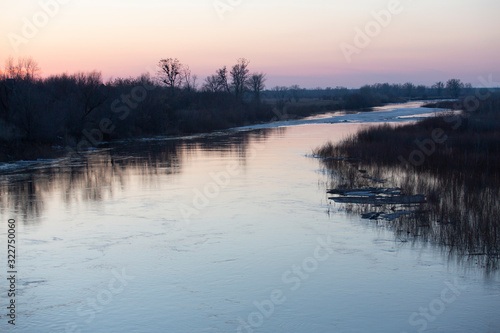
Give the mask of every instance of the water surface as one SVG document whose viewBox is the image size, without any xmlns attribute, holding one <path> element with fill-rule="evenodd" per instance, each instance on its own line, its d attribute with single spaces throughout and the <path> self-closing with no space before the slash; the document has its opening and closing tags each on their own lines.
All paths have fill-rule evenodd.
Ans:
<svg viewBox="0 0 500 333">
<path fill-rule="evenodd" d="M 317 159 L 309 157 L 313 149 L 329 140 L 336 141 L 370 124 L 339 123 L 335 124 L 312 124 L 282 128 L 230 132 L 172 140 L 149 140 L 122 142 L 77 158 L 42 162 L 3 172 L 0 187 L 1 221 L 15 218 L 18 223 L 18 314 L 16 330 L 8 326 L 2 312 L 1 331 L 36 332 L 406 332 L 428 331 L 437 332 L 499 332 L 500 285 L 497 273 L 486 275 L 480 266 L 459 264 L 449 260 L 440 247 L 422 243 L 412 244 L 398 240 L 392 232 L 328 202 L 326 192 L 328 178 Z M 0 285 L 2 307 L 7 303 L 7 283 Z M 2 249 L 6 247 L 7 228 L 2 224 L 0 239 Z"/>
</svg>

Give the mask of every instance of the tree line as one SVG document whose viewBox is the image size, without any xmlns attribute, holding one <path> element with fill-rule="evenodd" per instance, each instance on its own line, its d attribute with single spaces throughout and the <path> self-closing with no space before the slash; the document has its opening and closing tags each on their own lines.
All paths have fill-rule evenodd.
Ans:
<svg viewBox="0 0 500 333">
<path fill-rule="evenodd" d="M 254 123 L 309 115 L 313 113 L 335 110 L 365 108 L 415 97 L 454 97 L 464 92 L 468 87 L 457 80 L 437 84 L 432 87 L 415 86 L 411 84 L 399 85 L 382 84 L 367 86 L 357 89 L 338 88 L 316 89 L 302 89 L 297 84 L 289 87 L 279 86 L 266 90 L 266 77 L 264 73 L 250 71 L 250 62 L 244 58 L 239 58 L 233 66 L 222 66 L 200 84 L 188 66 L 173 58 L 161 59 L 157 65 L 157 71 L 154 75 L 144 74 L 137 77 L 111 79 L 104 83 L 101 72 L 95 71 L 53 75 L 41 79 L 39 65 L 31 58 L 9 58 L 0 76 L 0 159 L 9 159 L 15 150 L 31 144 L 66 147 L 77 147 L 84 139 L 89 147 L 96 146 L 107 140 L 160 135 L 175 135 L 217 130 Z"/>
</svg>

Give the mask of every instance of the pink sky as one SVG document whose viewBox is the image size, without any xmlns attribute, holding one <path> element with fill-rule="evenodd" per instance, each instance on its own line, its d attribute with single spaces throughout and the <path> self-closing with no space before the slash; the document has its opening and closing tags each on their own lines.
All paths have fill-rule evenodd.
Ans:
<svg viewBox="0 0 500 333">
<path fill-rule="evenodd" d="M 365 83 L 410 81 L 427 84 L 455 77 L 479 87 L 478 77 L 491 75 L 500 82 L 500 25 L 497 17 L 500 12 L 500 3 L 496 0 L 442 0 L 438 2 L 426 0 L 379 0 L 337 1 L 315 0 L 299 1 L 269 0 L 193 0 L 189 1 L 143 0 L 86 0 L 28 0 L 1 2 L 0 11 L 3 16 L 0 25 L 0 64 L 8 57 L 31 56 L 40 63 L 44 76 L 65 72 L 101 70 L 105 78 L 121 76 L 135 76 L 153 69 L 160 58 L 176 57 L 202 79 L 222 66 L 234 64 L 237 58 L 244 57 L 251 61 L 251 70 L 267 73 L 267 86 L 299 84 L 304 87 L 348 86 L 357 87 Z M 342 50 L 345 45 L 356 48 L 349 61 Z M 370 28 L 369 44 L 357 31 L 365 31 Z M 378 24 L 372 12 L 381 13 L 383 21 Z M 37 30 L 28 29 L 33 24 Z M 359 38 L 367 45 L 360 45 Z"/>
</svg>

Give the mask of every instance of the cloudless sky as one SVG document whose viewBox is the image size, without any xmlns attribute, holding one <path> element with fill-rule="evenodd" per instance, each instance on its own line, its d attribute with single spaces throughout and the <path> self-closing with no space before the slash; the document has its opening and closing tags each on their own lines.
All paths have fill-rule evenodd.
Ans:
<svg viewBox="0 0 500 333">
<path fill-rule="evenodd" d="M 478 77 L 493 75 L 493 80 L 500 83 L 500 0 L 395 0 L 403 10 L 390 18 L 392 22 L 371 37 L 369 46 L 359 48 L 348 63 L 341 49 L 342 44 L 355 46 L 356 29 L 363 30 L 375 21 L 371 13 L 389 9 L 390 0 L 132 0 L 2 0 L 0 7 L 0 66 L 8 57 L 31 56 L 40 64 L 44 76 L 65 72 L 100 70 L 105 78 L 135 76 L 147 72 L 152 72 L 159 59 L 173 57 L 190 66 L 193 73 L 203 78 L 223 65 L 232 66 L 240 56 L 249 59 L 252 71 L 266 72 L 268 79 L 266 86 L 299 84 L 304 87 L 337 86 L 358 87 L 362 84 L 380 82 L 403 83 L 409 81 L 426 84 L 455 77 L 479 87 Z M 46 16 L 42 4 L 51 4 L 48 8 L 60 7 Z M 25 26 L 38 23 L 38 31 L 34 33 Z M 226 6 L 227 11 L 217 12 L 215 4 Z M 13 46 L 12 39 L 17 39 L 17 46 Z"/>
</svg>

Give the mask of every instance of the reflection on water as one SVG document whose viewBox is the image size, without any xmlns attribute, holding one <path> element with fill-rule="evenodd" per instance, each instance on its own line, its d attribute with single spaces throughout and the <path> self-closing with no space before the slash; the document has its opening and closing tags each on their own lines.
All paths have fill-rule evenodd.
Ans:
<svg viewBox="0 0 500 333">
<path fill-rule="evenodd" d="M 181 174 L 184 160 L 188 160 L 200 151 L 210 152 L 216 158 L 223 158 L 227 156 L 236 156 L 244 165 L 248 152 L 248 148 L 251 143 L 264 141 L 272 134 L 282 134 L 286 131 L 285 127 L 275 129 L 265 129 L 249 132 L 224 133 L 197 136 L 181 139 L 165 139 L 133 141 L 86 154 L 66 158 L 50 163 L 46 161 L 29 167 L 25 171 L 14 170 L 2 174 L 0 185 L 0 209 L 15 212 L 24 217 L 22 220 L 38 222 L 37 218 L 43 215 L 45 201 L 49 201 L 53 193 L 58 193 L 65 204 L 86 201 L 102 201 L 113 197 L 113 192 L 128 187 L 132 175 L 137 176 L 143 184 L 154 184 L 161 175 Z"/>
<path fill-rule="evenodd" d="M 461 267 L 440 257 L 440 247 L 416 247 L 419 243 L 395 241 L 393 232 L 341 209 L 325 214 L 330 206 L 325 191 L 328 176 L 322 171 L 319 160 L 308 157 L 316 147 L 330 140 L 336 142 L 369 124 L 335 124 L 298 126 L 284 129 L 230 133 L 173 140 L 157 139 L 117 143 L 79 158 L 40 163 L 24 169 L 2 173 L 0 221 L 15 218 L 19 223 L 19 295 L 17 299 L 20 332 L 190 332 L 241 332 L 242 322 L 251 323 L 253 332 L 389 332 L 416 331 L 412 314 L 435 300 L 449 283 L 466 288 L 446 310 L 427 326 L 434 331 L 474 331 L 478 321 L 494 329 L 500 327 L 496 315 L 500 302 L 496 277 L 484 278 L 482 270 L 477 268 L 465 274 Z M 208 203 L 197 195 L 215 181 L 210 174 L 219 174 L 234 164 L 238 172 L 222 182 L 217 195 L 207 197 Z M 277 290 L 282 293 L 284 299 L 258 321 L 263 305 L 267 309 Z M 179 206 L 197 210 L 185 224 Z M 131 277 L 122 284 L 109 285 L 116 280 L 116 273 Z M 0 225 L 0 245 L 4 244 L 7 233 L 5 223 Z M 3 284 L 0 288 L 0 304 L 8 302 Z"/>
<path fill-rule="evenodd" d="M 426 172 L 420 172 L 400 166 L 376 166 L 356 160 L 323 160 L 331 178 L 330 188 L 337 189 L 399 188 L 404 195 L 425 195 L 426 201 L 409 204 L 397 204 L 397 196 L 391 196 L 392 201 L 385 205 L 383 199 L 375 203 L 373 199 L 367 199 L 359 196 L 374 195 L 359 191 L 350 198 L 338 199 L 332 196 L 332 200 L 349 201 L 344 206 L 350 211 L 361 214 L 366 218 L 392 229 L 400 242 L 410 242 L 414 245 L 429 243 L 440 248 L 443 253 L 460 261 L 465 260 L 484 267 L 487 272 L 498 269 L 498 264 L 500 257 L 500 204 L 500 187 L 496 184 L 465 181 L 463 176 L 452 172 L 438 174 Z M 357 203 L 363 200 L 366 204 Z"/>
</svg>

